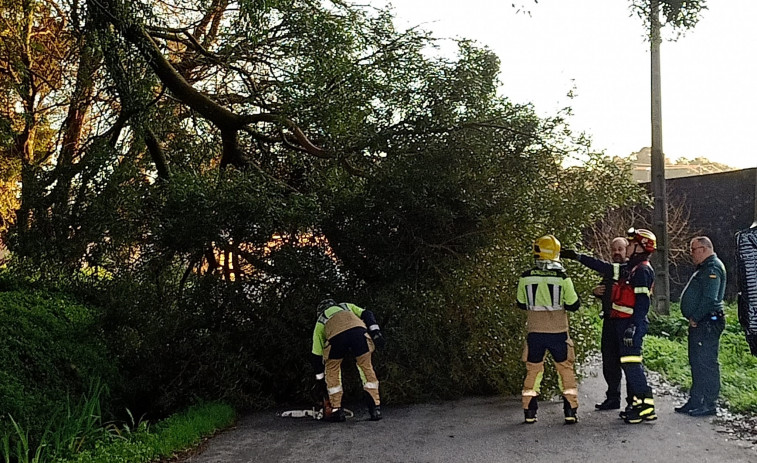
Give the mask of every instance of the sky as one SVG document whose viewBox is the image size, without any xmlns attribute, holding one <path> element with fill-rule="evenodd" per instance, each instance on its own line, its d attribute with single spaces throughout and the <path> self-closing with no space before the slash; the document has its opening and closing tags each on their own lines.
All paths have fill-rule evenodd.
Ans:
<svg viewBox="0 0 757 463">
<path fill-rule="evenodd" d="M 438 38 L 468 38 L 493 50 L 501 60 L 501 94 L 516 103 L 533 103 L 540 116 L 554 115 L 562 108 L 570 106 L 574 114 L 570 120 L 571 128 L 591 134 L 594 148 L 611 156 L 625 156 L 651 145 L 650 98 L 650 54 L 641 19 L 631 15 L 629 0 L 539 0 L 538 5 L 531 0 L 467 0 L 463 2 L 447 0 L 390 0 L 397 17 L 395 23 L 400 28 L 418 25 Z M 710 0 L 697 26 L 675 42 L 662 42 L 661 51 L 663 152 L 668 159 L 703 157 L 738 168 L 757 167 L 757 26 L 757 0 Z M 454 53 L 454 43 L 442 39 L 440 53 Z M 517 13 L 513 5 L 526 5 L 531 14 Z M 384 0 L 370 0 L 375 7 L 385 5 Z M 575 97 L 567 97 L 572 88 Z"/>
</svg>

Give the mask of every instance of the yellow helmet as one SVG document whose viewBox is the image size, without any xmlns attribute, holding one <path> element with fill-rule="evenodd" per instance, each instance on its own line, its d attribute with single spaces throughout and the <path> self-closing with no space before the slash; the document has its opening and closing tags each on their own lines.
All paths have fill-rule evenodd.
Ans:
<svg viewBox="0 0 757 463">
<path fill-rule="evenodd" d="M 559 261 L 560 251 L 561 246 L 559 241 L 554 235 L 546 235 L 536 239 L 533 246 L 534 258 L 538 260 L 542 260 Z"/>
</svg>

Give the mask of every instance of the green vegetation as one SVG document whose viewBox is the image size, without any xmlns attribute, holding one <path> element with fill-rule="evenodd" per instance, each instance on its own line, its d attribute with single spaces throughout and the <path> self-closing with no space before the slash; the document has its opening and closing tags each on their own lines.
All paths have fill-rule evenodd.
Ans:
<svg viewBox="0 0 757 463">
<path fill-rule="evenodd" d="M 731 410 L 737 412 L 757 412 L 757 359 L 751 355 L 738 321 L 736 305 L 729 305 L 726 310 L 726 328 L 721 338 L 719 357 L 721 368 L 721 395 Z M 686 391 L 691 387 L 691 380 L 687 350 L 687 321 L 681 316 L 679 305 L 672 305 L 670 316 L 655 315 L 651 317 L 650 334 L 645 338 L 644 359 L 646 367 L 659 372 L 669 381 L 680 386 Z"/>
<path fill-rule="evenodd" d="M 236 418 L 235 410 L 227 404 L 210 403 L 191 407 L 184 412 L 175 415 L 151 427 L 142 422 L 134 428 L 111 429 L 96 443 L 94 449 L 85 450 L 67 459 L 54 459 L 51 463 L 142 463 L 170 457 L 178 452 L 198 445 L 202 439 L 232 425 Z"/>
<path fill-rule="evenodd" d="M 82 417 L 86 417 L 88 424 L 71 416 L 66 419 L 54 419 L 38 443 L 30 443 L 27 431 L 13 420 L 14 440 L 7 434 L 0 439 L 0 456 L 7 463 L 12 461 L 22 463 L 141 463 L 169 457 L 198 445 L 202 439 L 232 425 L 236 418 L 235 411 L 229 405 L 218 403 L 209 403 L 194 406 L 183 412 L 170 417 L 152 426 L 146 421 L 117 424 L 111 423 L 104 424 L 94 407 L 83 409 Z M 99 396 L 92 396 L 88 401 L 89 405 L 98 403 Z"/>
<path fill-rule="evenodd" d="M 146 420 L 135 421 L 130 413 L 116 410 L 123 402 L 124 393 L 114 396 L 122 388 L 121 378 L 103 339 L 104 335 L 99 326 L 100 312 L 73 301 L 71 297 L 59 293 L 23 290 L 17 281 L 14 285 L 5 273 L 0 280 L 1 285 L 12 290 L 0 293 L 0 439 L 0 461 L 10 462 L 91 461 L 109 462 L 113 461 L 136 462 L 166 456 L 196 444 L 202 437 L 229 426 L 236 417 L 230 405 L 212 403 L 193 407 L 150 428 Z"/>
<path fill-rule="evenodd" d="M 52 415 L 65 413 L 69 397 L 79 397 L 86 393 L 100 395 L 109 385 L 116 383 L 117 373 L 97 325 L 97 312 L 62 295 L 38 291 L 17 290 L 8 292 L 0 292 L 0 411 L 0 435 L 7 434 L 14 429 L 8 417 L 12 415 L 19 425 L 31 433 L 32 441 L 42 433 Z"/>
<path fill-rule="evenodd" d="M 142 1 L 53 2 L 30 0 L 27 9 L 15 2 L 0 2 L 0 9 L 9 24 L 0 85 L 5 92 L 0 158 L 21 159 L 21 168 L 9 171 L 21 187 L 18 217 L 7 238 L 17 279 L 31 278 L 38 287 L 59 289 L 102 311 L 96 325 L 118 369 L 119 381 L 111 385 L 112 400 L 138 415 L 167 416 L 203 398 L 253 408 L 309 400 L 309 354 L 315 304 L 327 294 L 374 310 L 390 344 L 376 361 L 387 403 L 520 390 L 524 316 L 514 306 L 516 278 L 532 264 L 531 243 L 537 236 L 555 232 L 563 242 L 580 242 L 582 231 L 610 209 L 642 202 L 644 191 L 626 177 L 624 169 L 593 150 L 588 137 L 570 130 L 568 109 L 543 118 L 532 105 L 516 103 L 498 93 L 502 64 L 491 50 L 461 39 L 454 58 L 433 55 L 434 40 L 420 29 L 398 30 L 390 11 L 346 2 L 252 1 L 213 4 Z M 61 29 L 46 33 L 22 26 L 29 21 Z M 578 321 L 573 336 L 589 335 Z M 67 59 L 49 59 L 65 49 Z"/>
</svg>

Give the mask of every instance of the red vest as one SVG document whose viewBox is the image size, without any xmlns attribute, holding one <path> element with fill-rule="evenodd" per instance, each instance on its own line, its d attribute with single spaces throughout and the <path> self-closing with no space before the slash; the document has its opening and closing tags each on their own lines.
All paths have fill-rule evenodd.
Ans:
<svg viewBox="0 0 757 463">
<path fill-rule="evenodd" d="M 630 318 L 632 317 L 636 299 L 636 295 L 634 287 L 630 285 L 630 280 L 637 268 L 641 265 L 649 265 L 649 261 L 643 261 L 636 265 L 629 274 L 628 277 L 615 283 L 612 288 L 612 308 L 610 314 L 610 318 Z"/>
</svg>

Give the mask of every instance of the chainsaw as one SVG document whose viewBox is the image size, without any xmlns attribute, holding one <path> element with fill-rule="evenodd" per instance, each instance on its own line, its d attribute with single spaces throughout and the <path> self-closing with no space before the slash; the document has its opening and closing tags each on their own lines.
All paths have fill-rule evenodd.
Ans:
<svg viewBox="0 0 757 463">
<path fill-rule="evenodd" d="M 282 412 L 277 416 L 284 417 L 298 418 L 307 417 L 311 417 L 316 420 L 328 419 L 331 415 L 333 411 L 327 392 L 324 387 L 324 383 L 316 382 L 311 389 L 311 397 L 316 404 L 311 409 L 291 410 Z M 347 409 L 343 409 L 347 418 L 353 417 L 354 413 Z"/>
</svg>

